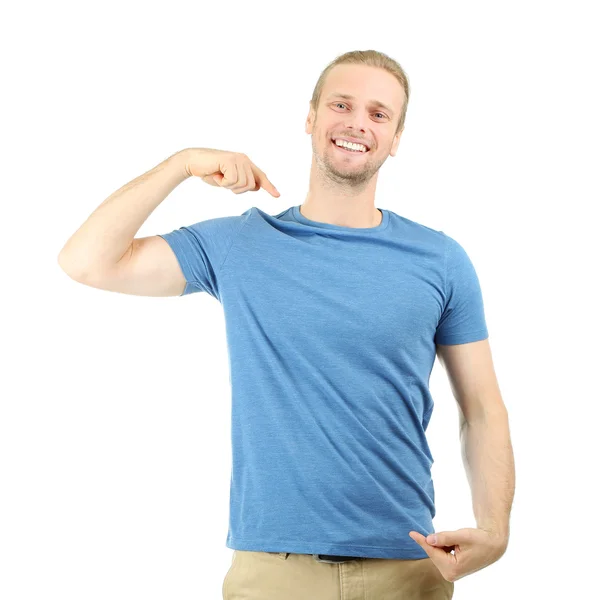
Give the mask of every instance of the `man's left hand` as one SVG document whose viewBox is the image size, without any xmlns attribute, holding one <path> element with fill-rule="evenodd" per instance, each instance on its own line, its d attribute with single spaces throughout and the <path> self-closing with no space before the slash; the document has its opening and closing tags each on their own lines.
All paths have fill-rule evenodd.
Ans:
<svg viewBox="0 0 598 600">
<path fill-rule="evenodd" d="M 478 528 L 465 528 L 454 531 L 438 532 L 427 537 L 415 531 L 409 532 L 409 536 L 420 545 L 432 560 L 446 580 L 452 582 L 477 571 L 497 561 L 506 551 L 507 543 L 503 536 L 498 535 L 492 531 Z M 436 535 L 436 542 L 433 541 L 432 537 Z"/>
</svg>

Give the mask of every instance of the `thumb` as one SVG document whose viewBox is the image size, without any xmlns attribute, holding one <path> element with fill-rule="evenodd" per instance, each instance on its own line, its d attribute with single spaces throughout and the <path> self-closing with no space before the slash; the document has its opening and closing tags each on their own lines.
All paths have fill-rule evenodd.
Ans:
<svg viewBox="0 0 598 600">
<path fill-rule="evenodd" d="M 428 544 L 438 547 L 450 547 L 461 542 L 462 541 L 461 537 L 458 532 L 454 531 L 446 531 L 442 532 L 438 532 L 427 536 L 426 540 Z"/>
<path fill-rule="evenodd" d="M 432 536 L 425 536 L 416 531 L 412 531 L 408 534 L 414 541 L 418 543 L 421 547 L 437 566 L 445 564 L 446 560 L 446 552 L 442 547 L 437 547 L 438 543 L 434 545 L 428 543 L 428 539 Z M 434 536 L 439 534 L 430 534 Z"/>
</svg>

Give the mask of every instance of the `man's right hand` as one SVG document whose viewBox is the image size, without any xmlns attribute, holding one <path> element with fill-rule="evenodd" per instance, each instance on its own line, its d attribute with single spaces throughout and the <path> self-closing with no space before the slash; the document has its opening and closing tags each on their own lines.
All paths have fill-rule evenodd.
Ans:
<svg viewBox="0 0 598 600">
<path fill-rule="evenodd" d="M 186 158 L 184 167 L 189 175 L 200 177 L 205 183 L 229 189 L 237 195 L 249 191 L 258 191 L 261 187 L 275 197 L 280 197 L 280 193 L 263 172 L 243 153 L 206 148 L 188 148 L 184 150 Z"/>
</svg>

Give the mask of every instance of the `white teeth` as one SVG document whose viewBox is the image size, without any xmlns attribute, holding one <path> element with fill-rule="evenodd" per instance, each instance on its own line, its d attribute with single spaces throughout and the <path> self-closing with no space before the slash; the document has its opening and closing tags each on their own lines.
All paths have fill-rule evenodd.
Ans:
<svg viewBox="0 0 598 600">
<path fill-rule="evenodd" d="M 347 148 L 351 150 L 364 152 L 368 151 L 364 145 L 348 142 L 341 140 L 334 140 L 334 143 L 338 146 Z"/>
</svg>

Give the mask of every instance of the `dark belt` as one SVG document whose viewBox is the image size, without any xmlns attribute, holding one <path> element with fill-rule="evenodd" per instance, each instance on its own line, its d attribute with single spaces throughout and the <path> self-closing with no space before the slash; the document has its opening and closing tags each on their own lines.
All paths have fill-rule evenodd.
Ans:
<svg viewBox="0 0 598 600">
<path fill-rule="evenodd" d="M 353 560 L 361 560 L 366 557 L 350 556 L 335 555 L 319 554 L 313 554 L 314 558 L 319 562 L 342 563 Z"/>
</svg>

